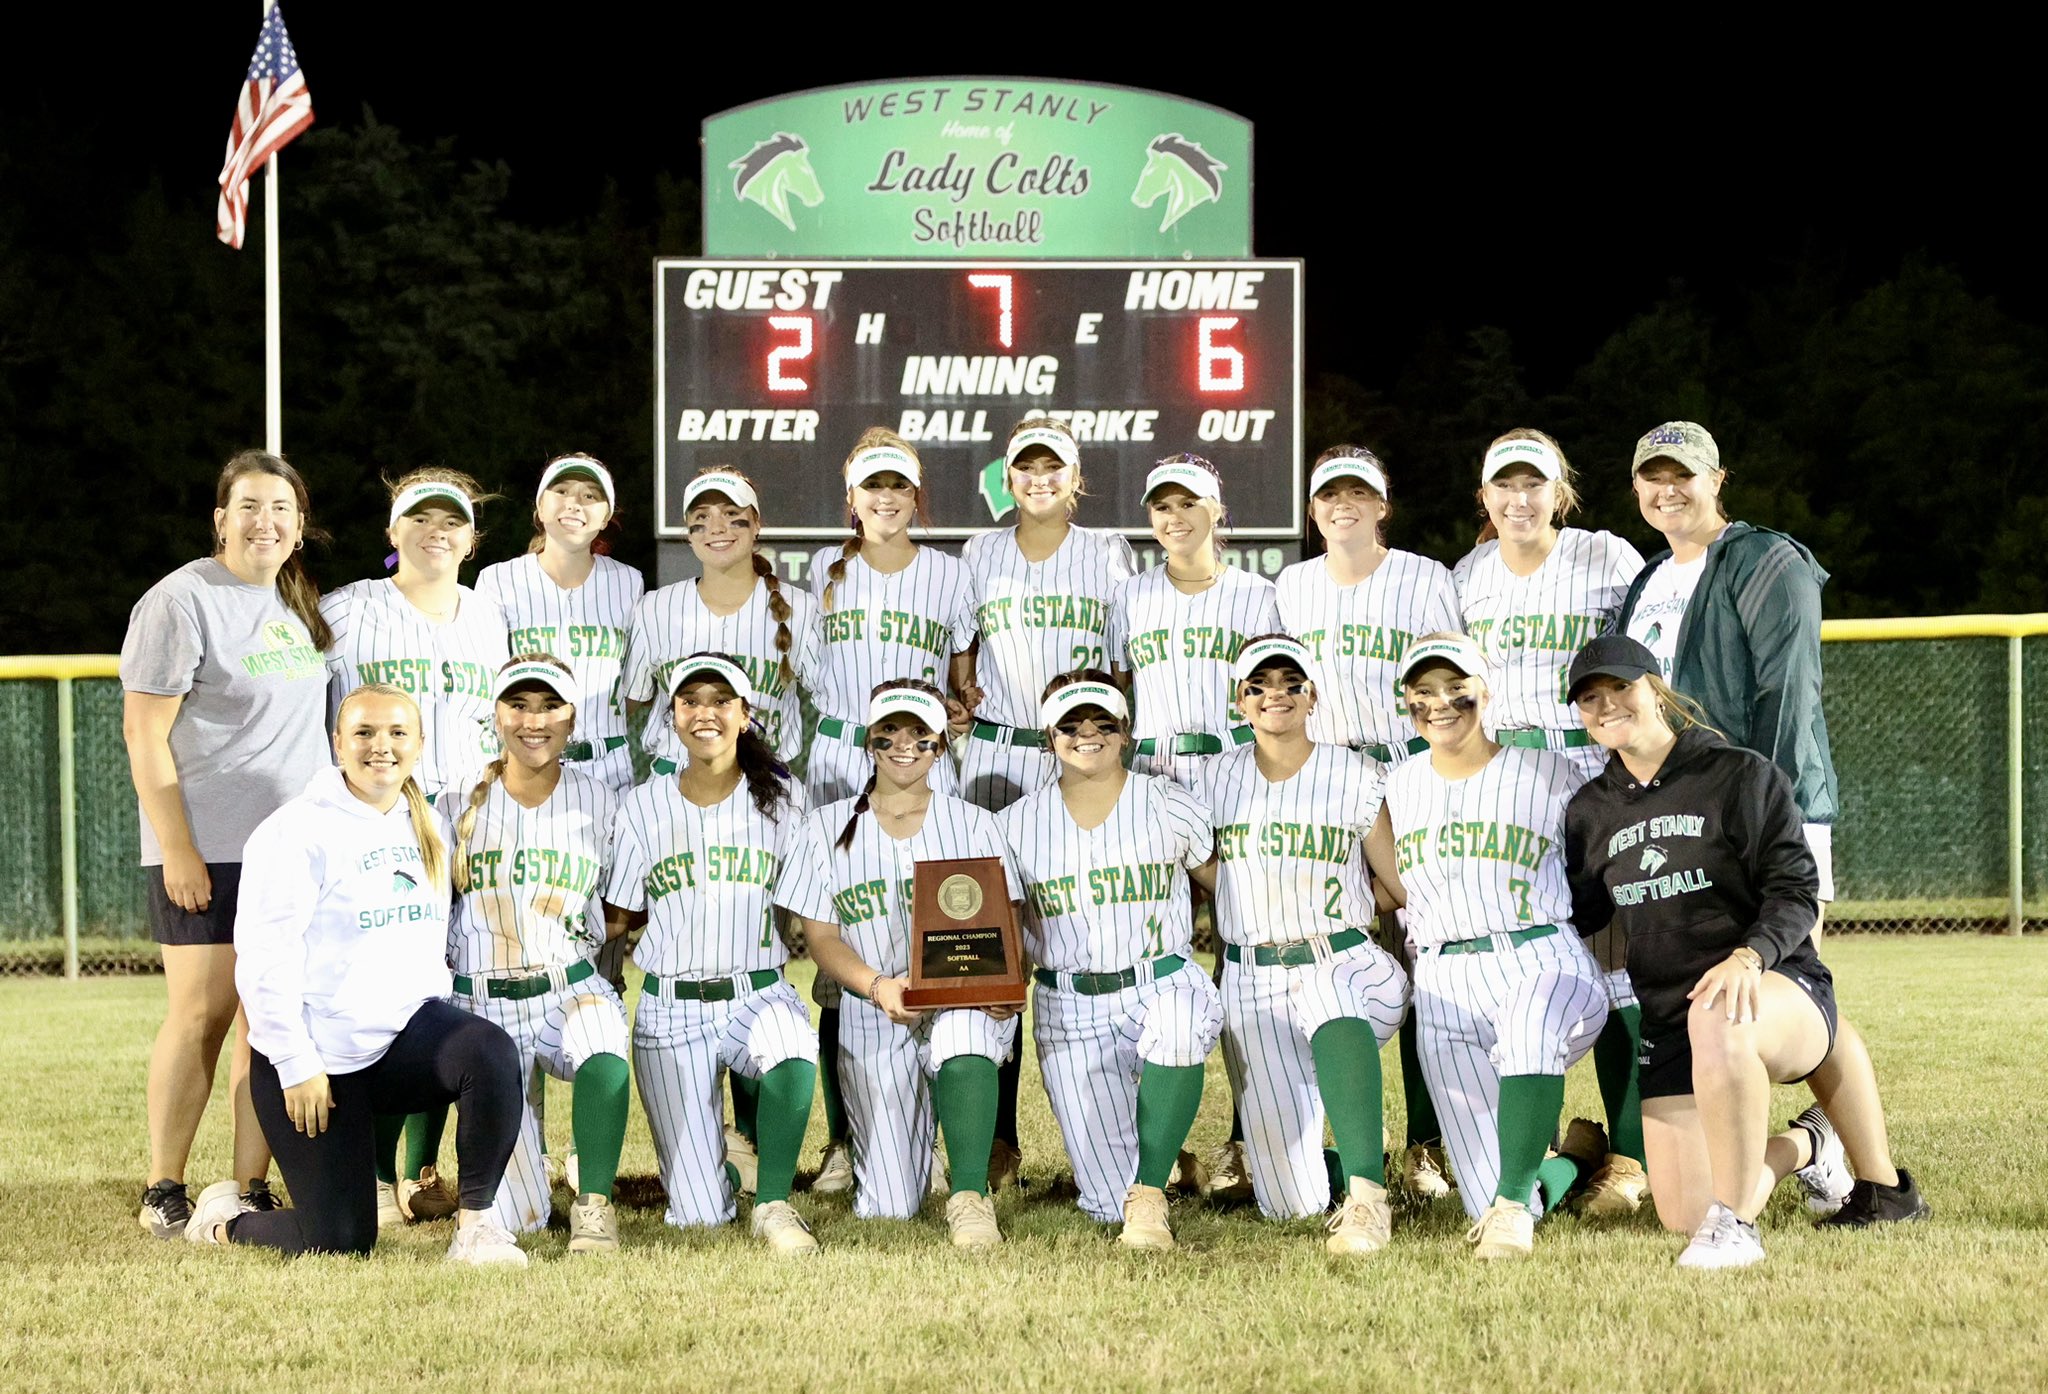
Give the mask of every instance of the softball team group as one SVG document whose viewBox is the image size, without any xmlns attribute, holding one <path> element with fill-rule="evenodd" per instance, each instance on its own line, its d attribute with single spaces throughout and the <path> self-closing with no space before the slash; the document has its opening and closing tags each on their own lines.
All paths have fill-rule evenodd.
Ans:
<svg viewBox="0 0 2048 1394">
<path fill-rule="evenodd" d="M 1692 1268 L 1761 1261 L 1756 1217 L 1791 1174 L 1829 1226 L 1923 1219 L 1929 1208 L 1891 1154 L 1871 1061 L 1815 951 L 1830 879 L 1834 779 L 1820 707 L 1819 564 L 1793 539 L 1727 519 L 1716 443 L 1694 423 L 1668 422 L 1640 440 L 1630 467 L 1643 517 L 1670 545 L 1647 563 L 1615 535 L 1568 528 L 1575 476 L 1554 439 L 1526 429 L 1496 439 L 1479 464 L 1482 540 L 1454 569 L 1383 543 L 1392 494 L 1386 465 L 1357 446 L 1325 451 L 1308 480 L 1321 552 L 1271 582 L 1221 563 L 1222 483 L 1198 455 L 1160 460 L 1143 490 L 1162 565 L 1140 573 L 1124 539 L 1071 522 L 1084 491 L 1079 446 L 1057 419 L 1029 418 L 1005 450 L 1017 524 L 970 539 L 959 559 L 915 542 L 925 482 L 915 449 L 884 429 L 866 432 L 843 465 L 852 535 L 813 558 L 810 593 L 783 583 L 755 545 L 765 518 L 753 484 L 726 468 L 690 480 L 683 509 L 702 577 L 654 591 L 604 553 L 618 525 L 613 477 L 588 455 L 559 456 L 541 474 L 529 552 L 462 585 L 486 492 L 458 471 L 421 469 L 391 483 L 392 574 L 318 596 L 298 556 L 314 529 L 303 480 L 275 455 L 238 454 L 218 479 L 214 554 L 167 577 L 137 603 L 122 656 L 126 728 L 170 1007 L 150 1060 L 148 1232 L 200 1242 L 367 1253 L 382 1226 L 456 1216 L 451 1261 L 519 1264 L 566 1180 L 572 1253 L 618 1248 L 612 1193 L 635 1079 L 674 1226 L 725 1224 L 748 1193 L 751 1232 L 778 1255 L 819 1247 L 790 1197 L 819 1084 L 829 1139 L 812 1191 L 853 1191 L 853 1216 L 909 1218 L 939 1195 L 955 1246 L 1002 1243 L 991 1194 L 1016 1178 L 1020 1008 L 908 1008 L 911 890 L 919 861 L 999 858 L 1030 958 L 1032 1039 L 1084 1212 L 1133 1248 L 1172 1249 L 1169 1189 L 1251 1201 L 1270 1218 L 1324 1216 L 1332 1254 L 1368 1255 L 1390 1242 L 1396 1196 L 1461 1199 L 1477 1258 L 1526 1256 L 1547 1210 L 1616 1216 L 1651 1202 Z M 183 1172 L 226 1033 L 236 1022 L 234 1176 L 188 1197 Z M 1221 1040 L 1234 1105 L 1230 1140 L 1191 1150 L 1207 1059 Z M 1607 1119 L 1559 1124 L 1566 1070 L 1591 1054 Z M 1380 1049 L 1399 1038 L 1407 1134 L 1384 1136 Z M 566 1166 L 547 1153 L 542 1080 L 571 1082 Z M 1770 1085 L 1807 1081 L 1816 1104 L 1774 1133 Z M 816 963 L 816 1020 L 783 971 L 798 934 Z M 1208 904 L 1220 949 L 1213 979 L 1194 959 L 1195 913 Z M 462 1165 L 455 1185 L 437 1167 L 451 1105 Z M 634 784 L 635 733 L 653 772 Z M 274 1156 L 293 1205 L 268 1189 Z"/>
</svg>

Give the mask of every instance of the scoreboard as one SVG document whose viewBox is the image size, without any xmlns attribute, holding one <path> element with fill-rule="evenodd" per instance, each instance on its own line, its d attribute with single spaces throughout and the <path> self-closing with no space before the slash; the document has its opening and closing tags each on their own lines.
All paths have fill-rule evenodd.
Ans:
<svg viewBox="0 0 2048 1394">
<path fill-rule="evenodd" d="M 1138 495 L 1151 464 L 1165 455 L 1191 450 L 1218 465 L 1235 538 L 1294 538 L 1302 529 L 1302 267 L 1295 260 L 1006 262 L 659 260 L 655 263 L 657 535 L 683 539 L 682 488 L 704 466 L 735 466 L 757 483 L 767 538 L 844 538 L 848 527 L 841 464 L 864 428 L 884 425 L 911 441 L 922 459 L 929 537 L 963 537 L 1014 521 L 1000 463 L 1010 427 L 1038 412 L 1065 419 L 1080 442 L 1086 489 L 1082 521 L 1149 537 Z"/>
</svg>

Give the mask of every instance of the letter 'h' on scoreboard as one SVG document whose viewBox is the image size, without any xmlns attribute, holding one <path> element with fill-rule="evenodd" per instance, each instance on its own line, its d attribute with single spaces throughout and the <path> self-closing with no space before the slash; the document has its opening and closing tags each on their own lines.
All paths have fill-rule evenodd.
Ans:
<svg viewBox="0 0 2048 1394">
<path fill-rule="evenodd" d="M 683 539 L 682 489 L 701 467 L 733 465 L 753 478 L 761 494 L 766 536 L 843 539 L 848 525 L 841 465 L 863 428 L 886 425 L 915 444 L 923 464 L 931 537 L 962 537 L 1013 521 L 1001 463 L 1009 429 L 1026 414 L 1049 414 L 1067 422 L 1080 444 L 1088 493 L 1083 522 L 1150 536 L 1138 495 L 1150 465 L 1167 454 L 1193 450 L 1219 466 L 1234 538 L 1298 538 L 1302 520 L 1302 266 L 1294 260 L 1000 262 L 662 260 L 655 264 L 658 536 Z"/>
</svg>

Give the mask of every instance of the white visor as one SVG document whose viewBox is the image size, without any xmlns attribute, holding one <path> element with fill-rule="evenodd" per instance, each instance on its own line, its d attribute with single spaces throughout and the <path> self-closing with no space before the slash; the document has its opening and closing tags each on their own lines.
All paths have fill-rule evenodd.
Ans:
<svg viewBox="0 0 2048 1394">
<path fill-rule="evenodd" d="M 1410 647 L 1402 658 L 1396 686 L 1407 683 L 1411 674 L 1426 663 L 1433 661 L 1447 662 L 1463 675 L 1485 677 L 1488 666 L 1485 656 L 1468 637 L 1460 636 L 1423 641 Z"/>
<path fill-rule="evenodd" d="M 1073 467 L 1079 464 L 1079 449 L 1072 437 L 1065 432 L 1041 426 L 1021 431 L 1011 438 L 1006 449 L 1006 466 L 1014 465 L 1022 454 L 1035 447 L 1047 448 L 1066 466 Z"/>
<path fill-rule="evenodd" d="M 1221 501 L 1220 482 L 1215 474 L 1198 466 L 1179 463 L 1162 463 L 1154 466 L 1147 475 L 1141 501 L 1148 501 L 1157 489 L 1169 484 L 1182 486 L 1197 497 Z"/>
<path fill-rule="evenodd" d="M 668 687 L 671 700 L 690 679 L 708 675 L 725 683 L 750 706 L 756 705 L 756 693 L 746 673 L 731 659 L 717 655 L 698 655 L 680 661 L 671 672 Z"/>
<path fill-rule="evenodd" d="M 695 477 L 686 485 L 683 495 L 682 507 L 686 514 L 703 495 L 713 493 L 722 495 L 736 506 L 743 508 L 758 508 L 757 494 L 751 485 L 738 475 L 723 471 L 712 471 Z"/>
<path fill-rule="evenodd" d="M 565 475 L 576 473 L 587 475 L 597 483 L 608 506 L 616 509 L 616 495 L 614 483 L 608 469 L 596 461 L 585 457 L 572 456 L 554 460 L 544 470 L 536 496 L 536 503 L 557 482 Z"/>
<path fill-rule="evenodd" d="M 1099 708 L 1120 721 L 1128 719 L 1128 705 L 1122 692 L 1115 687 L 1097 682 L 1078 682 L 1061 687 L 1044 700 L 1040 707 L 1040 723 L 1042 728 L 1051 729 L 1072 712 L 1083 707 L 1091 706 Z"/>
<path fill-rule="evenodd" d="M 544 686 L 567 702 L 574 704 L 577 699 L 573 677 L 554 664 L 529 660 L 511 664 L 500 672 L 494 681 L 492 696 L 494 702 L 501 699 L 514 688 L 522 685 L 533 684 Z"/>
<path fill-rule="evenodd" d="M 473 527 L 475 520 L 473 506 L 461 489 L 453 484 L 438 482 L 421 482 L 406 487 L 393 499 L 388 521 L 393 526 L 402 517 L 430 501 L 444 500 Z"/>
<path fill-rule="evenodd" d="M 1256 640 L 1245 645 L 1232 668 L 1233 683 L 1242 683 L 1262 668 L 1285 665 L 1296 668 L 1307 678 L 1313 679 L 1309 650 L 1298 641 L 1284 636 Z"/>
<path fill-rule="evenodd" d="M 1367 456 L 1335 457 L 1314 468 L 1309 483 L 1309 494 L 1312 499 L 1332 480 L 1347 477 L 1359 479 L 1370 487 L 1384 500 L 1388 495 L 1386 478 L 1382 467 L 1376 459 Z"/>
<path fill-rule="evenodd" d="M 908 688 L 890 688 L 870 700 L 866 725 L 872 728 L 890 715 L 899 714 L 909 715 L 919 721 L 935 736 L 944 736 L 948 726 L 948 714 L 944 702 L 928 693 Z"/>
<path fill-rule="evenodd" d="M 1563 461 L 1556 451 L 1540 441 L 1519 438 L 1498 443 L 1488 451 L 1482 464 L 1482 483 L 1489 481 L 1511 466 L 1525 466 L 1535 469 L 1545 480 L 1554 481 L 1562 477 Z"/>
<path fill-rule="evenodd" d="M 859 451 L 845 466 L 844 475 L 846 484 L 851 487 L 864 485 L 867 480 L 880 473 L 893 472 L 901 474 L 913 484 L 921 487 L 921 465 L 915 456 L 894 447 L 882 446 Z"/>
</svg>

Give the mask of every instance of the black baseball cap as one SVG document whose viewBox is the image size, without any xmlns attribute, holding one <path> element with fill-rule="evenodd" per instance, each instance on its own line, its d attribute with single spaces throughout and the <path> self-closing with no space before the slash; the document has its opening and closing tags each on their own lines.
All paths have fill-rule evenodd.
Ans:
<svg viewBox="0 0 2048 1394">
<path fill-rule="evenodd" d="M 1633 682 L 1646 674 L 1660 672 L 1660 664 L 1652 651 L 1638 641 L 1622 633 L 1607 633 L 1595 639 L 1584 647 L 1573 660 L 1569 673 L 1568 700 L 1575 700 L 1584 684 L 1595 677 L 1610 676 L 1625 682 Z"/>
</svg>

